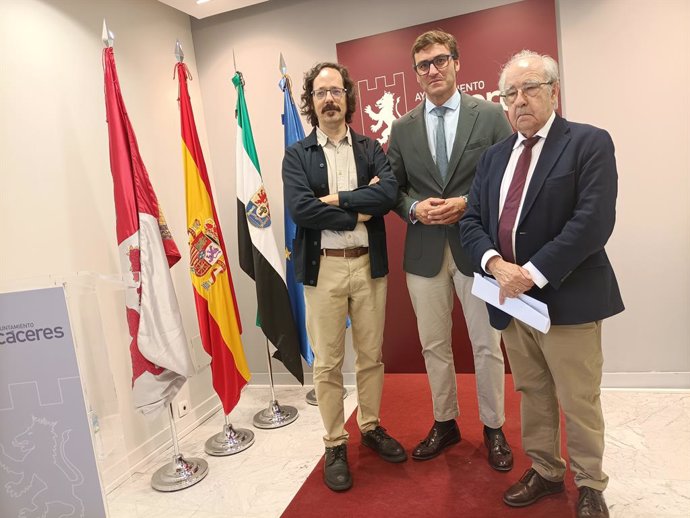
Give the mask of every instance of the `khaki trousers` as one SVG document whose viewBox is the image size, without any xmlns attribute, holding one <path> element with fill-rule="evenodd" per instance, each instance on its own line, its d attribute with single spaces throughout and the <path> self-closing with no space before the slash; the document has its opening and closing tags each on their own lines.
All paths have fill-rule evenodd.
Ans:
<svg viewBox="0 0 690 518">
<path fill-rule="evenodd" d="M 582 324 L 553 326 L 544 334 L 514 319 L 502 334 L 512 370 L 515 387 L 521 394 L 522 441 L 524 451 L 532 460 L 532 467 L 545 478 L 552 481 L 561 481 L 565 476 L 566 464 L 561 454 L 560 417 L 559 402 L 565 416 L 568 452 L 577 487 L 586 486 L 602 491 L 607 487 L 608 477 L 601 468 L 604 448 L 604 421 L 600 401 L 600 388 L 603 360 L 601 345 L 601 321 Z"/>
<path fill-rule="evenodd" d="M 453 291 L 454 289 L 462 305 L 473 352 L 480 418 L 485 425 L 495 429 L 501 427 L 505 421 L 504 404 L 504 387 L 505 371 L 503 355 L 500 346 L 500 333 L 491 327 L 485 303 L 471 294 L 473 278 L 462 274 L 455 265 L 450 248 L 446 245 L 442 268 L 435 277 L 427 278 L 408 273 L 406 277 L 409 292 L 416 316 L 419 335 L 432 395 L 434 418 L 439 421 L 445 421 L 459 417 L 456 376 L 452 347 L 451 331 L 452 327 Z"/>
<path fill-rule="evenodd" d="M 324 439 L 325 445 L 330 447 L 347 442 L 349 436 L 344 427 L 343 383 L 342 368 L 345 350 L 346 319 L 349 313 L 351 322 L 358 401 L 357 421 L 361 431 L 365 432 L 375 428 L 379 423 L 379 413 L 383 386 L 384 366 L 382 362 L 382 350 L 387 284 L 386 278 L 371 279 L 369 254 L 357 258 L 321 257 L 317 286 L 305 286 L 306 320 L 307 330 L 314 354 L 313 376 L 318 406 L 326 432 Z"/>
</svg>

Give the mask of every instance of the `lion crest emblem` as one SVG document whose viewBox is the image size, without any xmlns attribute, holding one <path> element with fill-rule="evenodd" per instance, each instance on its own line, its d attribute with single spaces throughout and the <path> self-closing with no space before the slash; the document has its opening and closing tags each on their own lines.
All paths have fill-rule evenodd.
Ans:
<svg viewBox="0 0 690 518">
<path fill-rule="evenodd" d="M 18 498 L 24 495 L 30 495 L 32 507 L 21 508 L 19 518 L 84 517 L 85 510 L 84 503 L 75 493 L 75 489 L 84 484 L 84 477 L 77 467 L 70 461 L 65 452 L 65 447 L 69 440 L 70 428 L 59 434 L 56 430 L 57 422 L 32 416 L 32 423 L 12 440 L 13 451 L 6 453 L 4 445 L 0 443 L 0 469 L 14 476 L 16 480 L 6 483 L 5 490 L 10 498 Z M 32 467 L 38 463 L 31 462 L 31 458 L 52 459 L 51 464 L 41 463 L 50 467 L 38 474 Z"/>
<path fill-rule="evenodd" d="M 381 145 L 385 144 L 389 138 L 393 121 L 401 116 L 398 110 L 398 106 L 401 98 L 388 91 L 384 91 L 383 95 L 374 104 L 379 111 L 375 112 L 370 105 L 366 105 L 364 112 L 376 123 L 370 126 L 371 131 L 375 133 L 381 131 L 381 135 L 377 139 Z M 385 128 L 381 128 L 385 125 Z"/>
</svg>

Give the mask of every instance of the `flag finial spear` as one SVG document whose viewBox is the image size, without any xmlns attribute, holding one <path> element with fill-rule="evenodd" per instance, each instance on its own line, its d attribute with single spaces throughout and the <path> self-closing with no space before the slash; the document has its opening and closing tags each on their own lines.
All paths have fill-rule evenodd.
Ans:
<svg viewBox="0 0 690 518">
<path fill-rule="evenodd" d="M 287 73 L 287 68 L 282 52 L 280 54 L 280 71 L 282 76 L 285 76 Z"/>
<path fill-rule="evenodd" d="M 244 87 L 245 83 L 242 73 L 237 70 L 236 60 L 234 48 L 233 48 L 232 52 L 233 56 L 233 65 L 235 73 L 235 74 L 239 76 L 239 80 L 242 87 Z"/>
<path fill-rule="evenodd" d="M 102 39 L 103 43 L 106 48 L 109 48 L 113 46 L 114 36 L 112 32 L 108 30 L 105 18 L 103 20 Z"/>
<path fill-rule="evenodd" d="M 175 49 L 175 55 L 177 59 L 178 62 L 182 63 L 184 60 L 184 52 L 183 52 L 181 44 L 179 40 L 176 40 Z"/>
<path fill-rule="evenodd" d="M 281 51 L 280 56 L 279 69 L 282 77 L 279 83 L 280 88 L 284 90 L 285 88 L 289 91 L 290 95 L 292 95 L 291 83 L 291 79 L 287 74 L 287 66 L 284 59 L 282 52 Z"/>
</svg>

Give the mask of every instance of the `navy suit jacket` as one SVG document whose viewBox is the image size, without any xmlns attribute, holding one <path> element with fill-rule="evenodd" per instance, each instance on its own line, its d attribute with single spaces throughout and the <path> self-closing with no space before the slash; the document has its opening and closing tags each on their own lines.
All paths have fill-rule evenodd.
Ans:
<svg viewBox="0 0 690 518">
<path fill-rule="evenodd" d="M 569 122 L 556 114 L 528 187 L 515 237 L 516 263 L 522 265 L 529 261 L 547 278 L 548 284 L 541 289 L 535 286 L 527 294 L 548 304 L 551 323 L 555 325 L 570 325 L 596 321 L 621 312 L 624 308 L 615 275 L 604 247 L 614 228 L 617 190 L 617 174 L 613 142 L 607 131 L 588 125 Z M 480 263 L 484 253 L 491 249 L 499 251 L 497 234 L 500 185 L 516 139 L 515 134 L 488 149 L 481 157 L 469 197 L 469 207 L 460 222 L 461 243 L 471 255 L 476 271 L 483 273 Z M 502 330 L 509 324 L 512 317 L 488 304 L 492 326 Z"/>
</svg>

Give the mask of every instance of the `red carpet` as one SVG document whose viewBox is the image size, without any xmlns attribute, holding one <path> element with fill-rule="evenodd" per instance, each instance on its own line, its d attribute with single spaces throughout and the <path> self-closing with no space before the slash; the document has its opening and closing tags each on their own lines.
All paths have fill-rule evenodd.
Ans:
<svg viewBox="0 0 690 518">
<path fill-rule="evenodd" d="M 461 415 L 459 419 L 462 441 L 433 460 L 422 462 L 408 460 L 400 465 L 384 462 L 369 448 L 361 446 L 355 411 L 345 426 L 349 432 L 348 459 L 354 482 L 352 489 L 343 493 L 331 492 L 322 481 L 323 459 L 319 462 L 283 514 L 282 518 L 351 518 L 360 516 L 370 518 L 401 516 L 412 518 L 445 517 L 491 518 L 498 517 L 521 518 L 557 518 L 574 516 L 577 493 L 570 472 L 566 476 L 566 492 L 545 498 L 523 509 L 510 508 L 501 501 L 504 490 L 521 476 L 530 464 L 520 446 L 519 397 L 513 390 L 512 379 L 508 374 L 506 382 L 506 421 L 504 431 L 513 449 L 515 460 L 514 469 L 507 473 L 497 472 L 488 466 L 477 406 L 474 374 L 460 374 L 457 379 Z M 382 425 L 410 451 L 426 434 L 433 421 L 428 383 L 425 374 L 386 374 L 381 415 Z"/>
</svg>

